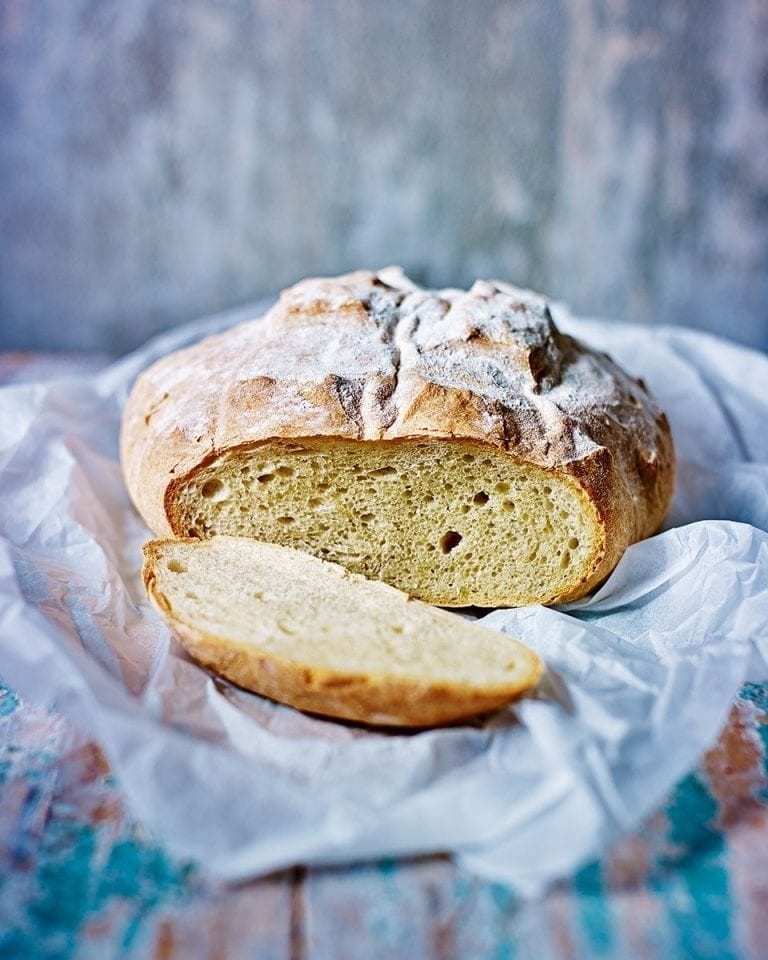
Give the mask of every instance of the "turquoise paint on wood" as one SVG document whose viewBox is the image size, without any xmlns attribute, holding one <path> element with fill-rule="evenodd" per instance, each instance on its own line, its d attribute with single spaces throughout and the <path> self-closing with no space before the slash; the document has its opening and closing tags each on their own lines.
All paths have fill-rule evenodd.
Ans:
<svg viewBox="0 0 768 960">
<path fill-rule="evenodd" d="M 170 902 L 179 901 L 194 890 L 193 873 L 190 866 L 177 866 L 158 848 L 148 842 L 130 838 L 121 839 L 108 850 L 105 863 L 99 854 L 104 844 L 96 827 L 53 817 L 46 829 L 37 867 L 30 886 L 35 893 L 27 906 L 25 924 L 7 931 L 0 941 L 0 956 L 17 957 L 27 960 L 69 959 L 77 956 L 81 933 L 85 924 L 109 914 L 110 907 L 119 901 L 131 905 L 119 935 L 120 948 L 127 950 L 137 945 L 143 927 L 157 908 Z"/>
<path fill-rule="evenodd" d="M 746 683 L 743 687 L 740 693 L 740 697 L 745 700 L 752 702 L 761 710 L 768 713 L 768 681 L 760 683 Z"/>
<path fill-rule="evenodd" d="M 762 744 L 763 756 L 763 767 L 768 780 L 768 681 L 761 683 L 751 683 L 745 684 L 740 694 L 742 699 L 752 703 L 766 715 L 761 723 L 757 724 L 756 729 L 757 734 Z M 768 806 L 768 785 L 757 791 L 757 799 Z"/>
<path fill-rule="evenodd" d="M 490 884 L 489 891 L 491 899 L 501 917 L 513 917 L 519 913 L 519 902 L 513 893 L 503 884 L 494 882 Z M 501 929 L 503 933 L 498 939 L 492 960 L 518 960 L 519 954 L 515 940 L 510 935 L 512 923 L 502 925 Z"/>
<path fill-rule="evenodd" d="M 14 712 L 19 705 L 18 700 L 15 696 L 0 680 L 0 717 L 7 716 Z"/>
<path fill-rule="evenodd" d="M 578 913 L 581 926 L 583 930 L 588 951 L 595 956 L 610 956 L 613 951 L 614 942 L 609 903 L 604 885 L 601 865 L 598 860 L 580 870 L 573 879 L 573 888 L 577 896 Z"/>
<path fill-rule="evenodd" d="M 677 935 L 677 955 L 681 958 L 711 958 L 715 960 L 738 960 L 732 944 L 731 918 L 732 910 L 722 834 L 714 828 L 713 821 L 717 814 L 717 804 L 697 775 L 690 775 L 676 787 L 666 808 L 670 824 L 669 841 L 678 848 L 677 852 L 662 860 L 662 865 L 677 866 L 676 882 L 669 883 L 664 890 L 669 917 Z"/>
<path fill-rule="evenodd" d="M 191 865 L 177 864 L 149 839 L 140 838 L 129 824 L 120 824 L 115 837 L 115 823 L 89 823 L 77 805 L 66 803 L 56 796 L 56 776 L 61 757 L 56 751 L 23 749 L 6 740 L 0 747 L 7 757 L 0 759 L 0 809 L 4 799 L 3 791 L 22 785 L 25 793 L 17 811 L 16 836 L 8 838 L 6 855 L 17 872 L 27 872 L 27 898 L 12 917 L 6 913 L 7 899 L 14 895 L 12 874 L 0 870 L 0 957 L 29 960 L 70 960 L 81 955 L 83 928 L 90 922 L 109 915 L 114 904 L 129 905 L 120 939 L 121 950 L 136 946 L 142 929 L 158 906 L 183 900 L 195 889 L 195 873 Z M 12 714 L 20 709 L 19 701 L 5 686 L 0 691 L 0 718 L 10 723 Z M 41 822 L 43 827 L 39 837 L 35 831 Z M 103 778 L 106 788 L 111 778 Z"/>
</svg>

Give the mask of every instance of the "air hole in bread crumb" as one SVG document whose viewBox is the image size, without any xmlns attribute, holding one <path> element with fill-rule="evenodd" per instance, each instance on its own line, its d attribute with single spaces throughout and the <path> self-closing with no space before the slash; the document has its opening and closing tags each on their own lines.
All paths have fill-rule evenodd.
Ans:
<svg viewBox="0 0 768 960">
<path fill-rule="evenodd" d="M 466 514 L 469 512 L 470 508 L 467 504 L 463 504 L 460 509 L 462 514 Z"/>
<path fill-rule="evenodd" d="M 404 632 L 404 628 L 401 624 L 396 624 L 392 626 L 392 630 L 397 634 L 403 634 Z"/>
<path fill-rule="evenodd" d="M 567 568 L 570 563 L 570 553 L 566 550 L 563 554 L 561 558 L 560 565 L 561 568 Z"/>
<path fill-rule="evenodd" d="M 428 493 L 423 497 L 423 501 L 426 505 L 427 504 L 434 502 L 435 498 L 433 494 L 429 493 Z"/>
<path fill-rule="evenodd" d="M 220 479 L 213 478 L 204 483 L 200 491 L 202 496 L 207 499 L 218 500 L 222 500 L 227 498 L 229 494 L 229 489 Z"/>
<path fill-rule="evenodd" d="M 364 513 L 360 515 L 360 520 L 365 523 L 372 521 L 376 516 L 372 513 Z"/>
<path fill-rule="evenodd" d="M 308 500 L 308 505 L 310 508 L 315 509 L 320 506 L 323 502 L 321 498 L 313 497 Z"/>
<path fill-rule="evenodd" d="M 509 491 L 510 487 L 509 483 L 502 481 L 495 484 L 495 491 L 501 493 L 505 493 Z"/>
<path fill-rule="evenodd" d="M 283 525 L 289 525 L 295 523 L 295 518 L 292 516 L 281 516 L 277 518 L 277 522 Z"/>
<path fill-rule="evenodd" d="M 197 600 L 198 596 L 195 592 L 191 591 L 187 591 L 185 595 L 186 597 L 187 598 L 193 600 Z"/>
<path fill-rule="evenodd" d="M 330 488 L 330 484 L 326 482 L 321 482 L 317 483 L 316 488 L 321 491 L 325 491 L 329 489 Z"/>
<path fill-rule="evenodd" d="M 281 466 L 277 468 L 276 473 L 281 477 L 292 477 L 294 474 L 294 468 L 287 466 Z"/>
<path fill-rule="evenodd" d="M 375 477 L 380 477 L 393 476 L 397 474 L 396 468 L 392 466 L 385 466 L 383 467 L 368 471 L 368 476 Z"/>
<path fill-rule="evenodd" d="M 175 559 L 172 559 L 167 562 L 167 569 L 174 573 L 183 573 L 187 572 L 187 567 L 179 561 Z"/>
<path fill-rule="evenodd" d="M 448 530 L 440 539 L 440 548 L 443 554 L 448 554 L 458 546 L 462 539 L 462 535 L 455 531 Z"/>
<path fill-rule="evenodd" d="M 475 458 L 473 454 L 469 453 L 465 453 L 462 458 L 464 462 L 470 463 L 474 462 Z"/>
<path fill-rule="evenodd" d="M 502 505 L 504 510 L 510 511 L 514 510 L 514 505 L 513 501 L 507 499 L 503 501 Z"/>
<path fill-rule="evenodd" d="M 473 502 L 478 505 L 484 505 L 488 503 L 489 499 L 489 495 L 483 491 L 480 491 L 475 494 L 473 498 Z"/>
<path fill-rule="evenodd" d="M 257 479 L 259 483 L 268 483 L 274 479 L 274 474 L 270 473 L 265 473 L 258 476 Z"/>
<path fill-rule="evenodd" d="M 579 545 L 579 540 L 575 537 L 571 537 L 568 542 L 568 546 L 571 550 L 577 548 Z"/>
</svg>

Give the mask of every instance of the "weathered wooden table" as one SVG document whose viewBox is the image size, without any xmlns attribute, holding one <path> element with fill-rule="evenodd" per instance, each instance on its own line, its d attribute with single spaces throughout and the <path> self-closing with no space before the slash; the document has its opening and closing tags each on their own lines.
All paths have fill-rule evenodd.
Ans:
<svg viewBox="0 0 768 960">
<path fill-rule="evenodd" d="M 210 881 L 202 867 L 175 861 L 129 817 L 100 749 L 57 714 L 17 700 L 9 690 L 0 694 L 0 956 L 22 960 L 115 957 L 238 960 L 248 958 L 358 960 L 365 958 L 566 960 L 596 956 L 620 960 L 695 960 L 699 958 L 765 960 L 768 953 L 768 685 L 745 687 L 717 744 L 641 829 L 537 903 L 521 903 L 503 886 L 485 882 L 456 869 L 447 858 L 437 857 L 327 869 L 296 869 L 230 889 Z"/>
<path fill-rule="evenodd" d="M 56 712 L 18 700 L 9 689 L 0 686 L 0 956 L 22 960 L 119 957 L 236 960 L 255 958 L 337 960 L 430 960 L 434 958 L 547 960 L 598 957 L 614 960 L 768 959 L 768 683 L 744 687 L 716 744 L 639 830 L 537 902 L 522 902 L 506 888 L 460 871 L 444 856 L 321 869 L 295 869 L 235 887 L 225 887 L 206 876 L 204 866 L 176 861 L 131 818 L 99 747 Z M 45 359 L 0 355 L 0 381 L 45 368 Z"/>
</svg>

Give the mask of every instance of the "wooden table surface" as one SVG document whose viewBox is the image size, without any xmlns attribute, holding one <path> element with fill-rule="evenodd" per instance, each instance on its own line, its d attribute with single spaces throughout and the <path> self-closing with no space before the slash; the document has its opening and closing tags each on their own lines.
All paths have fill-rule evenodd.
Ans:
<svg viewBox="0 0 768 960">
<path fill-rule="evenodd" d="M 431 960 L 503 958 L 546 960 L 597 957 L 625 960 L 766 959 L 768 948 L 768 684 L 747 686 L 735 703 L 720 740 L 645 825 L 599 860 L 537 902 L 521 902 L 504 886 L 479 880 L 441 857 L 323 869 L 296 869 L 228 889 L 206 877 L 204 866 L 176 861 L 126 813 L 119 789 L 98 746 L 54 712 L 18 700 L 8 689 L 0 692 L 0 958 L 130 958 L 240 960 L 251 958 L 338 960 Z"/>
<path fill-rule="evenodd" d="M 483 881 L 455 867 L 447 856 L 378 862 L 323 869 L 300 867 L 238 886 L 225 886 L 207 877 L 204 865 L 176 861 L 130 815 L 98 745 L 45 705 L 22 702 L 8 689 L 0 686 L 0 958 L 130 958 L 240 960 L 255 958 L 334 960 L 450 960 L 556 960 L 598 957 L 613 960 L 766 960 L 768 956 L 768 683 L 744 686 L 718 741 L 652 817 L 600 859 L 534 902 L 523 902 L 503 885 Z M 0 380 L 28 378 L 47 369 L 45 358 L 0 356 Z"/>
</svg>

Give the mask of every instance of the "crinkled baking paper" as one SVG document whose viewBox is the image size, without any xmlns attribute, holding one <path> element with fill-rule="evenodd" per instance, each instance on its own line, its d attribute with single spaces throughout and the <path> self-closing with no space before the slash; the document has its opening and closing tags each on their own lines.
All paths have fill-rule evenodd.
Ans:
<svg viewBox="0 0 768 960">
<path fill-rule="evenodd" d="M 7 386 L 0 393 L 0 675 L 29 699 L 55 705 L 102 743 L 132 811 L 177 855 L 196 859 L 218 877 L 238 881 L 297 863 L 335 863 L 374 857 L 449 851 L 468 867 L 531 895 L 578 867 L 650 812 L 714 741 L 742 682 L 768 676 L 768 358 L 701 333 L 575 320 L 562 311 L 559 323 L 643 377 L 669 415 L 679 458 L 678 491 L 664 532 L 630 548 L 608 582 L 592 598 L 554 610 L 536 606 L 490 612 L 480 622 L 521 639 L 542 654 L 549 672 L 536 694 L 481 724 L 402 735 L 369 731 L 306 716 L 213 678 L 188 659 L 145 599 L 139 576 L 141 544 L 149 535 L 124 491 L 117 457 L 119 416 L 131 381 L 150 360 L 243 318 L 231 313 L 176 330 L 97 374 Z"/>
</svg>

